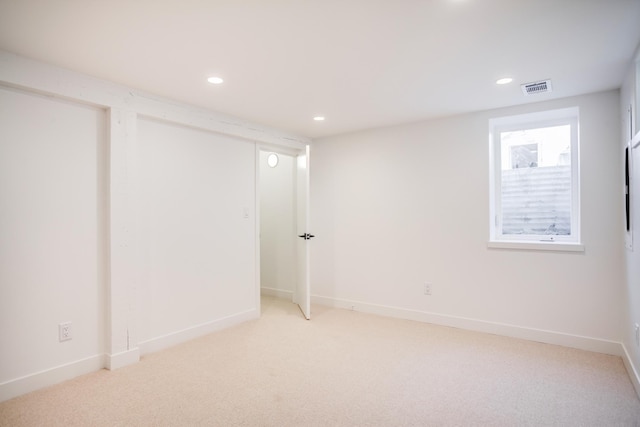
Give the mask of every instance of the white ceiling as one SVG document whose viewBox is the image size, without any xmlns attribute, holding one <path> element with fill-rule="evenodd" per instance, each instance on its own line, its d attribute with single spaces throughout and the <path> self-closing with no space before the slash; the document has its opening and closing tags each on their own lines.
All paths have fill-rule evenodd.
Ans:
<svg viewBox="0 0 640 427">
<path fill-rule="evenodd" d="M 108 0 L 0 0 L 0 49 L 92 75 L 169 98 L 312 138 L 472 111 L 494 108 L 618 88 L 640 41 L 640 0 Z M 551 77 L 554 92 L 523 97 L 519 84 Z M 225 78 L 224 85 L 210 85 L 205 78 L 215 74 Z M 506 86 L 495 86 L 496 78 L 511 76 L 515 82 Z M 314 115 L 326 115 L 325 122 L 312 121 Z"/>
</svg>

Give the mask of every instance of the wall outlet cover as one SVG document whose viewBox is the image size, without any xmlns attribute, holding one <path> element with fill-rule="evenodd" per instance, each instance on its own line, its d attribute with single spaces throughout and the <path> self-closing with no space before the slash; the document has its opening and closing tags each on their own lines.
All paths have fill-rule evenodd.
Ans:
<svg viewBox="0 0 640 427">
<path fill-rule="evenodd" d="M 59 324 L 59 340 L 60 342 L 67 341 L 72 339 L 72 323 L 70 322 L 64 322 Z"/>
</svg>

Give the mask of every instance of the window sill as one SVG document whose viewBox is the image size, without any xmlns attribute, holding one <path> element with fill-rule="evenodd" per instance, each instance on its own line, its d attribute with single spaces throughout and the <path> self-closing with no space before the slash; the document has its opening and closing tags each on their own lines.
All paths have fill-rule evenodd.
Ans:
<svg viewBox="0 0 640 427">
<path fill-rule="evenodd" d="M 585 248 L 583 244 L 574 243 L 552 242 L 534 242 L 512 241 L 491 241 L 487 243 L 488 248 L 499 249 L 529 250 L 544 251 L 569 252 L 584 252 Z"/>
</svg>

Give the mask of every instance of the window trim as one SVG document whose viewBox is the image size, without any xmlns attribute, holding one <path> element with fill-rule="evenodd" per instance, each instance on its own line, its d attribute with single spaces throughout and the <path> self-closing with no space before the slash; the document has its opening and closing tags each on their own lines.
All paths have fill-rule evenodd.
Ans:
<svg viewBox="0 0 640 427">
<path fill-rule="evenodd" d="M 490 190 L 490 232 L 488 247 L 506 249 L 524 249 L 570 251 L 584 251 L 584 247 L 581 242 L 580 203 L 579 111 L 578 107 L 565 108 L 489 119 L 489 140 L 490 148 L 489 152 Z M 570 124 L 571 152 L 571 177 L 572 181 L 571 194 L 572 199 L 571 212 L 571 236 L 553 236 L 553 242 L 538 235 L 505 235 L 501 233 L 501 214 L 502 210 L 501 201 L 501 148 L 500 133 L 527 128 L 536 128 Z"/>
<path fill-rule="evenodd" d="M 490 241 L 486 244 L 488 248 L 497 249 L 511 249 L 528 250 L 547 251 L 570 252 L 584 252 L 585 248 L 584 244 L 578 243 L 554 242 L 556 243 L 545 242 L 525 241 Z"/>
</svg>

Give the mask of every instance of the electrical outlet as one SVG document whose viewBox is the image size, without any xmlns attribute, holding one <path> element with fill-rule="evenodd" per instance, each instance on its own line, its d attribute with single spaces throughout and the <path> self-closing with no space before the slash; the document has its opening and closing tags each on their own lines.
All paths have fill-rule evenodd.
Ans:
<svg viewBox="0 0 640 427">
<path fill-rule="evenodd" d="M 67 341 L 72 339 L 72 323 L 70 322 L 59 323 L 59 340 L 60 342 Z"/>
<path fill-rule="evenodd" d="M 427 295 L 432 295 L 432 284 L 428 283 L 425 283 L 424 286 L 424 294 Z"/>
<path fill-rule="evenodd" d="M 636 346 L 640 346 L 640 326 L 637 322 L 635 325 L 635 336 Z"/>
</svg>

